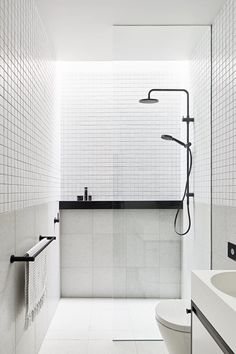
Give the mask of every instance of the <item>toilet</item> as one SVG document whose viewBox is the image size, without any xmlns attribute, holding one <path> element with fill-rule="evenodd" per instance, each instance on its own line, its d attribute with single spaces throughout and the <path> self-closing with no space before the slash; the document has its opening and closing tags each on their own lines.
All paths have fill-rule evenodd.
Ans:
<svg viewBox="0 0 236 354">
<path fill-rule="evenodd" d="M 191 315 L 186 313 L 186 308 L 190 307 L 188 302 L 184 300 L 178 300 L 161 300 L 156 307 L 155 314 L 159 329 L 169 353 L 170 354 L 191 354 Z"/>
</svg>

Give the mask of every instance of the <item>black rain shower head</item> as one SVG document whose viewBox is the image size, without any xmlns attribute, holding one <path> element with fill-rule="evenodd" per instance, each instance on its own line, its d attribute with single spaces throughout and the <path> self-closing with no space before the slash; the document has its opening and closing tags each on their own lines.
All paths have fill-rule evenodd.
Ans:
<svg viewBox="0 0 236 354">
<path fill-rule="evenodd" d="M 163 140 L 174 141 L 176 142 L 182 146 L 184 146 L 186 148 L 191 146 L 191 143 L 187 144 L 186 144 L 183 142 L 177 139 L 170 135 L 161 135 L 161 137 Z"/>
<path fill-rule="evenodd" d="M 160 101 L 157 99 L 149 98 L 148 96 L 148 98 L 140 99 L 139 102 L 145 104 L 150 104 L 157 103 Z"/>
</svg>

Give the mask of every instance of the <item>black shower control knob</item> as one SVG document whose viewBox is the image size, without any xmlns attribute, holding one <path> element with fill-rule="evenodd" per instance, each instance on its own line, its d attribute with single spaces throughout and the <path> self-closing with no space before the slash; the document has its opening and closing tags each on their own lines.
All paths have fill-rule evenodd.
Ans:
<svg viewBox="0 0 236 354">
<path fill-rule="evenodd" d="M 233 260 L 236 261 L 236 244 L 234 244 L 230 242 L 228 242 L 228 257 Z"/>
<path fill-rule="evenodd" d="M 189 314 L 191 314 L 192 310 L 190 309 L 186 309 L 186 313 Z"/>
</svg>

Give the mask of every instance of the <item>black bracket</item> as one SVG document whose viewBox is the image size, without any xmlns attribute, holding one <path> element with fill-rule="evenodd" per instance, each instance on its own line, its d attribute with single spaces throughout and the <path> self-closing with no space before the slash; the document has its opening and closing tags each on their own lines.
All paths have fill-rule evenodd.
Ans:
<svg viewBox="0 0 236 354">
<path fill-rule="evenodd" d="M 194 197 L 194 193 L 189 193 L 188 192 L 187 197 Z"/>
<path fill-rule="evenodd" d="M 183 117 L 182 120 L 184 122 L 194 122 L 194 118 L 189 118 L 191 117 L 187 118 Z"/>
<path fill-rule="evenodd" d="M 40 235 L 39 237 L 39 241 L 40 241 L 46 238 L 46 239 L 51 240 L 56 240 L 56 237 L 55 236 L 51 236 L 50 234 L 50 236 L 46 236 Z"/>
<path fill-rule="evenodd" d="M 50 243 L 54 240 L 56 240 L 56 237 L 54 236 L 44 236 L 40 235 L 39 237 L 39 241 L 46 238 L 48 241 L 45 245 L 32 256 L 28 256 L 28 254 L 26 254 L 23 256 L 19 256 L 11 255 L 10 259 L 10 263 L 19 262 L 31 262 L 35 261 L 35 259 Z"/>
<path fill-rule="evenodd" d="M 61 222 L 60 221 L 59 216 L 59 212 L 58 212 L 56 217 L 54 217 L 54 224 Z"/>
</svg>

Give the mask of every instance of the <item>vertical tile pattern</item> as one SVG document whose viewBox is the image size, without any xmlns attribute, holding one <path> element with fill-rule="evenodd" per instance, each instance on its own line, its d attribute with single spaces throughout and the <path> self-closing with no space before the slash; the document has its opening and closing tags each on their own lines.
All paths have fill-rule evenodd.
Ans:
<svg viewBox="0 0 236 354">
<path fill-rule="evenodd" d="M 236 33 L 235 0 L 228 0 L 216 18 L 213 24 L 213 111 L 212 134 L 213 143 L 212 150 L 212 172 L 213 204 L 217 205 L 232 206 L 236 206 L 235 171 L 235 141 L 235 84 L 235 62 L 236 58 L 235 54 L 236 44 L 235 35 Z"/>
<path fill-rule="evenodd" d="M 212 214 L 213 256 L 213 269 L 236 269 L 236 263 L 227 257 L 227 242 L 236 243 L 235 220 L 236 194 L 235 179 L 236 153 L 236 129 L 235 120 L 236 84 L 235 77 L 236 69 L 236 5 L 234 0 L 228 0 L 217 15 L 213 24 L 213 110 L 212 133 L 213 144 L 212 149 L 212 199 L 213 203 Z"/>
<path fill-rule="evenodd" d="M 76 210 L 61 210 L 61 262 L 62 284 L 62 297 L 106 297 L 171 298 L 180 297 L 180 266 L 181 260 L 180 239 L 174 234 L 173 225 L 175 210 L 158 210 L 154 209 L 140 210 Z"/>
<path fill-rule="evenodd" d="M 183 86 L 183 77 L 185 77 L 187 64 L 172 62 L 145 62 L 141 63 L 129 62 L 114 62 L 113 104 L 114 102 L 113 124 L 114 133 L 113 162 L 113 189 L 114 199 L 139 199 L 143 200 L 164 199 L 178 199 L 180 195 L 180 149 L 172 143 L 160 139 L 161 134 L 169 134 L 175 136 L 180 136 L 181 114 L 181 105 L 184 94 L 174 93 L 153 93 L 153 97 L 159 98 L 159 103 L 151 105 L 140 104 L 138 99 L 146 97 L 148 92 L 151 88 L 178 88 Z"/>
<path fill-rule="evenodd" d="M 1 0 L 0 5 L 0 213 L 34 205 L 58 199 L 60 184 L 59 172 L 58 135 L 59 128 L 58 117 L 55 113 L 55 79 L 55 69 L 51 47 L 38 15 L 34 0 L 23 0 L 15 1 Z"/>
<path fill-rule="evenodd" d="M 181 62 L 129 62 L 99 63 L 59 63 L 60 81 L 61 123 L 61 132 L 62 200 L 74 200 L 78 194 L 83 194 L 83 188 L 87 185 L 95 200 L 133 200 L 178 199 L 180 195 L 180 147 L 160 139 L 161 134 L 172 134 L 179 137 L 181 121 L 181 98 L 186 99 L 182 94 L 174 93 L 154 95 L 160 98 L 159 104 L 153 105 L 141 105 L 138 100 L 146 96 L 148 91 L 153 87 L 166 88 L 183 86 L 183 79 L 186 75 L 188 64 Z"/>
<path fill-rule="evenodd" d="M 211 119 L 211 32 L 210 27 L 206 27 L 206 29 L 199 41 L 192 54 L 190 69 L 190 76 L 191 108 L 192 114 L 195 120 L 191 127 L 194 137 L 191 137 L 193 143 L 192 147 L 193 155 L 193 168 L 190 188 L 194 193 L 194 198 L 191 202 L 192 227 L 186 238 L 182 238 L 182 296 L 190 299 L 191 275 L 192 269 L 209 269 L 210 265 L 211 220 Z"/>
<path fill-rule="evenodd" d="M 59 227 L 54 225 L 53 220 L 58 210 L 58 205 L 55 201 L 59 199 L 60 189 L 59 126 L 56 111 L 55 86 L 55 66 L 52 49 L 39 17 L 34 0 L 22 0 L 16 1 L 0 0 L 0 7 L 0 215 L 0 239 L 1 243 L 0 254 L 1 271 L 0 278 L 1 287 L 0 292 L 1 315 L 0 328 L 1 335 L 0 348 L 0 353 L 17 354 L 30 353 L 34 354 L 38 352 L 58 302 L 60 289 L 59 262 Z M 29 329 L 24 328 L 25 317 L 24 294 L 24 263 L 9 264 L 10 254 L 22 255 L 37 242 L 40 234 L 56 234 L 58 240 L 47 248 L 48 255 L 47 260 L 47 298 L 44 306 Z"/>
<path fill-rule="evenodd" d="M 192 55 L 191 66 L 191 78 L 192 110 L 195 121 L 193 125 L 194 129 L 194 144 L 193 148 L 194 152 L 193 178 L 195 198 L 194 197 L 195 203 L 203 203 L 210 204 L 211 200 L 211 33 L 210 28 L 207 28 L 195 49 Z"/>
</svg>

